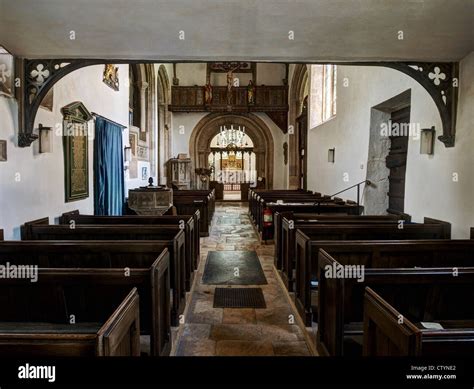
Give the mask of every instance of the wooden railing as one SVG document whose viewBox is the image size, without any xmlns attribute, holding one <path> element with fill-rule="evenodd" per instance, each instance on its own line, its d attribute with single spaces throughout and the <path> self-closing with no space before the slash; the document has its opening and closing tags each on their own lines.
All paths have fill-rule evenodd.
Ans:
<svg viewBox="0 0 474 389">
<path fill-rule="evenodd" d="M 248 104 L 247 91 L 247 86 L 241 86 L 232 88 L 232 97 L 229 104 L 227 97 L 227 87 L 223 86 L 216 86 L 212 88 L 212 99 L 209 104 L 205 102 L 204 86 L 173 86 L 171 102 L 168 109 L 172 112 L 198 112 L 202 111 L 219 112 L 225 112 L 230 110 L 236 112 L 271 112 L 288 111 L 288 86 L 282 85 L 274 86 L 255 86 L 255 99 L 253 104 Z"/>
<path fill-rule="evenodd" d="M 241 185 L 239 184 L 224 184 L 224 191 L 240 191 L 241 187 Z"/>
</svg>

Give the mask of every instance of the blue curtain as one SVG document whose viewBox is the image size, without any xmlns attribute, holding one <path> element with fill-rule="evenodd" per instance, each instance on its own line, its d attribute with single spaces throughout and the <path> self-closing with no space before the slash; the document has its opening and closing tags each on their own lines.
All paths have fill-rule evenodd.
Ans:
<svg viewBox="0 0 474 389">
<path fill-rule="evenodd" d="M 103 118 L 97 116 L 95 124 L 94 155 L 94 215 L 123 215 L 125 198 L 124 193 L 124 180 L 123 157 L 122 134 L 122 127 Z"/>
</svg>

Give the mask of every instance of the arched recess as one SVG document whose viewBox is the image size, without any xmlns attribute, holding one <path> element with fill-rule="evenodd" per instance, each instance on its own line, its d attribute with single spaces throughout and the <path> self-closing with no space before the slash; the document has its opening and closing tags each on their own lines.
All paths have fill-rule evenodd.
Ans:
<svg viewBox="0 0 474 389">
<path fill-rule="evenodd" d="M 288 158 L 289 162 L 289 170 L 288 175 L 289 179 L 288 184 L 289 189 L 296 189 L 300 187 L 301 177 L 301 167 L 299 151 L 299 143 L 300 135 L 298 132 L 297 118 L 301 115 L 303 106 L 304 99 L 308 94 L 309 76 L 308 69 L 306 64 L 296 64 L 295 67 L 292 78 L 289 96 L 289 126 L 293 129 L 292 134 L 289 130 L 289 154 Z"/>
<path fill-rule="evenodd" d="M 158 76 L 157 80 L 158 84 L 158 180 L 161 185 L 161 178 L 166 176 L 165 164 L 171 157 L 171 147 L 172 143 L 171 134 L 171 115 L 168 109 L 171 99 L 171 91 L 169 79 L 166 69 L 164 65 L 160 65 L 158 71 Z"/>
<path fill-rule="evenodd" d="M 156 108 L 158 100 L 157 95 L 157 84 L 154 65 L 149 63 L 145 64 L 130 64 L 130 74 L 132 82 L 130 84 L 130 95 L 132 100 L 138 100 L 131 104 L 132 108 L 136 108 L 140 112 L 133 112 L 133 117 L 130 124 L 139 127 L 139 145 L 148 148 L 148 160 L 150 164 L 150 176 L 156 176 L 157 147 L 156 142 L 158 126 L 158 113 Z"/>
<path fill-rule="evenodd" d="M 193 173 L 195 168 L 209 168 L 208 157 L 210 153 L 210 143 L 214 136 L 218 134 L 220 126 L 230 127 L 230 125 L 239 126 L 245 126 L 247 135 L 251 138 L 254 144 L 254 149 L 256 160 L 256 168 L 257 177 L 265 177 L 266 188 L 273 189 L 274 151 L 274 141 L 270 130 L 263 120 L 252 114 L 230 114 L 212 113 L 201 119 L 194 128 L 191 134 L 189 144 L 189 150 L 193 168 Z"/>
</svg>

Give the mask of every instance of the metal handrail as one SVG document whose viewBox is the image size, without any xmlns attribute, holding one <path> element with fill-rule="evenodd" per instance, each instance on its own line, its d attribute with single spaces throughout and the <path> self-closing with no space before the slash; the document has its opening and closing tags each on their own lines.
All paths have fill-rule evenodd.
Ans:
<svg viewBox="0 0 474 389">
<path fill-rule="evenodd" d="M 366 180 L 362 181 L 349 187 L 342 190 L 332 195 L 329 196 L 332 197 L 333 197 L 348 190 L 353 188 L 357 186 L 359 188 L 361 184 L 365 184 L 370 185 L 371 183 L 371 181 L 369 180 Z"/>
<path fill-rule="evenodd" d="M 334 194 L 329 196 L 329 198 L 331 198 L 339 194 L 351 189 L 355 187 L 357 187 L 357 206 L 359 209 L 360 203 L 360 185 L 364 184 L 369 185 L 371 185 L 371 181 L 369 180 L 365 180 L 360 182 L 342 190 Z M 317 205 L 319 208 L 320 206 L 321 201 L 319 201 L 314 205 Z"/>
</svg>

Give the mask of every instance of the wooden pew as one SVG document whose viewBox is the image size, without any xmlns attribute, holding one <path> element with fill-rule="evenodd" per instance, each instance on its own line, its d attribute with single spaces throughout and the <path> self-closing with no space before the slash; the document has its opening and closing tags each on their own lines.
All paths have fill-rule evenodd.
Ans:
<svg viewBox="0 0 474 389">
<path fill-rule="evenodd" d="M 337 355 L 360 354 L 362 349 L 356 340 L 362 336 L 363 295 L 365 286 L 375 287 L 385 290 L 392 290 L 395 294 L 406 284 L 415 283 L 434 268 L 446 268 L 451 278 L 458 278 L 453 275 L 453 270 L 473 266 L 474 262 L 474 242 L 469 240 L 415 240 L 413 241 L 369 241 L 323 242 L 319 250 L 318 277 L 318 323 L 317 348 L 321 355 Z M 410 300 L 410 294 L 404 296 L 400 294 L 400 298 Z M 349 269 L 353 274 L 344 274 Z M 356 273 L 357 269 L 364 273 Z"/>
<path fill-rule="evenodd" d="M 209 236 L 209 229 L 215 209 L 215 191 L 213 190 L 182 190 L 173 192 L 173 206 L 177 208 L 178 215 L 185 215 L 194 214 L 198 210 L 200 214 L 200 236 L 204 237 Z"/>
<path fill-rule="evenodd" d="M 378 216 L 372 215 L 339 215 L 335 216 L 329 215 L 301 214 L 305 216 L 289 219 L 285 216 L 281 222 L 281 233 L 276 233 L 275 246 L 275 262 L 277 269 L 281 271 L 280 274 L 285 285 L 289 291 L 293 291 L 295 263 L 296 231 L 299 228 L 311 227 L 320 224 L 352 224 L 356 225 L 365 224 L 385 224 L 398 225 L 399 221 L 397 216 L 393 215 L 382 215 Z M 274 232 L 278 231 L 277 224 Z M 290 213 L 289 217 L 295 214 Z M 284 211 L 283 215 L 288 215 Z"/>
<path fill-rule="evenodd" d="M 73 268 L 88 269 L 89 279 L 83 278 L 89 284 L 104 285 L 104 292 L 111 288 L 117 293 L 121 293 L 133 287 L 138 289 L 140 296 L 140 318 L 142 333 L 151 335 L 151 355 L 168 355 L 171 348 L 171 340 L 170 317 L 171 319 L 169 252 L 166 244 L 153 241 L 8 241 L 0 243 L 0 265 L 8 263 L 18 265 L 38 266 L 42 268 Z"/>
<path fill-rule="evenodd" d="M 215 189 L 205 189 L 203 190 L 178 190 L 173 192 L 173 199 L 175 196 L 179 198 L 182 197 L 188 197 L 205 198 L 208 200 L 210 217 L 212 218 L 215 210 Z"/>
<path fill-rule="evenodd" d="M 287 196 L 289 195 L 294 196 L 299 196 L 303 194 L 306 195 L 312 195 L 313 192 L 305 190 L 297 189 L 299 190 L 275 190 L 249 189 L 248 199 L 249 203 L 249 213 L 255 222 L 257 214 L 257 208 L 261 198 L 265 196 L 275 195 L 279 194 Z M 319 192 L 315 194 L 320 196 Z"/>
<path fill-rule="evenodd" d="M 249 194 L 249 211 L 252 218 L 257 228 L 260 228 L 261 222 L 260 220 L 262 211 L 261 203 L 267 201 L 274 201 L 281 200 L 286 202 L 293 201 L 296 199 L 310 198 L 310 202 L 316 199 L 320 200 L 323 196 L 319 193 L 313 193 L 309 191 L 295 190 L 252 190 Z"/>
<path fill-rule="evenodd" d="M 312 317 L 311 304 L 311 280 L 317 278 L 318 260 L 319 241 L 332 240 L 338 241 L 351 240 L 391 240 L 424 239 L 450 239 L 446 226 L 442 223 L 432 223 L 428 224 L 404 224 L 402 229 L 398 224 L 394 225 L 388 224 L 364 224 L 360 225 L 354 224 L 319 224 L 315 226 L 297 229 L 296 234 L 296 244 L 295 255 L 296 259 L 295 292 L 295 304 L 307 325 L 311 324 Z"/>
<path fill-rule="evenodd" d="M 186 290 L 190 291 L 194 275 L 194 271 L 198 266 L 200 258 L 199 215 L 197 210 L 194 215 L 187 215 L 173 216 L 169 215 L 163 216 L 136 216 L 132 215 L 122 216 L 106 216 L 82 215 L 77 210 L 63 213 L 59 219 L 59 224 L 66 224 L 70 225 L 73 220 L 75 224 L 98 225 L 120 225 L 149 224 L 157 226 L 161 225 L 165 226 L 175 226 L 183 229 L 185 233 L 186 269 Z"/>
<path fill-rule="evenodd" d="M 470 232 L 470 239 L 474 239 L 474 227 L 471 227 Z"/>
<path fill-rule="evenodd" d="M 49 217 L 43 217 L 45 218 L 41 218 L 29 221 L 20 226 L 20 235 L 22 240 L 31 240 L 32 238 L 32 234 L 31 230 L 32 226 L 39 225 L 49 225 Z"/>
<path fill-rule="evenodd" d="M 96 293 L 100 291 L 93 286 L 83 283 L 88 276 L 85 270 L 38 269 L 38 283 L 33 283 L 24 279 L 0 279 L 0 298 L 2 305 L 0 312 L 0 357 L 15 358 L 81 356 L 140 356 L 139 296 L 135 287 L 125 294 L 114 294 L 111 298 L 104 296 L 98 299 Z M 75 321 L 71 323 L 71 315 L 74 315 Z"/>
<path fill-rule="evenodd" d="M 180 316 L 184 311 L 186 302 L 185 273 L 185 240 L 184 231 L 178 228 L 169 226 L 137 225 L 112 225 L 108 226 L 100 225 L 76 225 L 73 229 L 65 225 L 56 225 L 31 224 L 23 229 L 28 232 L 27 240 L 101 240 L 132 241 L 153 240 L 154 242 L 163 244 L 170 251 L 170 281 L 172 292 L 172 324 L 176 326 Z"/>
<path fill-rule="evenodd" d="M 273 239 L 273 216 L 276 211 L 299 209 L 323 213 L 327 204 L 335 205 L 335 200 L 325 196 L 310 194 L 291 195 L 287 196 L 283 195 L 273 195 L 257 196 L 258 202 L 257 200 L 255 219 L 255 224 L 258 230 L 262 235 L 262 239 L 267 240 Z M 342 210 L 331 207 L 335 210 L 332 212 L 337 212 L 348 213 Z M 344 205 L 343 203 L 339 202 L 338 206 Z M 270 211 L 271 217 L 269 218 L 268 211 Z"/>
<path fill-rule="evenodd" d="M 366 287 L 364 299 L 364 321 L 363 356 L 398 356 L 461 357 L 471 357 L 474 353 L 474 305 L 465 302 L 474 300 L 474 295 L 472 286 L 474 282 L 474 269 L 461 269 L 457 277 L 452 277 L 448 272 L 445 278 L 437 269 L 431 273 L 417 278 L 417 288 L 411 288 L 410 300 L 402 301 L 383 290 L 380 295 L 370 288 Z M 434 295 L 442 302 L 435 307 L 429 297 Z M 434 323 L 442 328 L 425 328 L 428 321 L 428 327 Z M 459 308 L 458 312 L 453 310 Z"/>
<path fill-rule="evenodd" d="M 348 203 L 344 204 L 337 204 L 328 201 L 317 205 L 313 203 L 291 203 L 285 204 L 267 203 L 265 209 L 269 210 L 271 213 L 270 223 L 265 224 L 261 218 L 262 224 L 262 239 L 266 240 L 269 239 L 273 239 L 274 228 L 274 214 L 277 212 L 286 212 L 290 211 L 295 212 L 307 212 L 316 213 L 320 215 L 331 215 L 335 216 L 354 215 L 360 215 L 363 210 L 362 206 L 357 207 L 357 205 Z M 266 211 L 263 209 L 262 214 Z"/>
<path fill-rule="evenodd" d="M 349 221 L 356 220 L 363 220 L 366 222 L 372 220 L 378 221 L 381 220 L 403 220 L 406 222 L 411 222 L 411 216 L 406 214 L 398 216 L 393 214 L 383 215 L 322 215 L 315 213 L 296 213 L 292 211 L 286 211 L 280 212 L 276 211 L 274 215 L 274 219 L 275 265 L 278 270 L 282 270 L 282 247 L 286 241 L 293 242 L 296 229 L 301 225 L 310 224 L 314 221 L 320 222 L 322 220 L 345 220 Z M 283 220 L 287 218 L 286 231 L 283 230 Z M 293 226 L 292 231 L 288 231 L 290 226 L 289 221 L 293 220 Z M 286 236 L 290 233 L 290 237 Z"/>
</svg>

